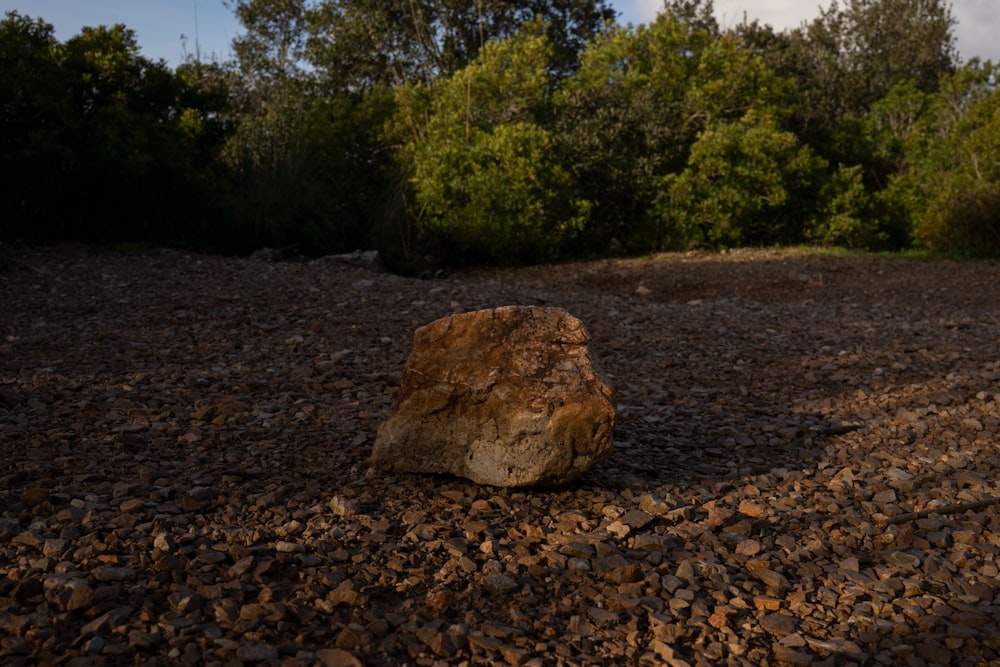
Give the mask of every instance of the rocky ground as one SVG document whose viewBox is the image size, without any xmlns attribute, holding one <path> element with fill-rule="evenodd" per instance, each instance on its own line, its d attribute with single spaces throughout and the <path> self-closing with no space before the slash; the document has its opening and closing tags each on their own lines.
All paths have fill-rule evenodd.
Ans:
<svg viewBox="0 0 1000 667">
<path fill-rule="evenodd" d="M 997 441 L 1000 424 L 1000 266 L 788 251 L 679 255 L 463 274 L 423 281 L 373 272 L 329 259 L 297 264 L 205 257 L 169 251 L 110 253 L 0 246 L 0 663 L 7 665 L 481 665 L 988 665 L 1000 662 L 1000 527 Z M 620 399 L 615 455 L 566 489 L 537 491 L 481 487 L 456 478 L 370 475 L 367 466 L 377 425 L 388 416 L 414 328 L 447 314 L 507 304 L 561 306 L 583 320 Z"/>
</svg>

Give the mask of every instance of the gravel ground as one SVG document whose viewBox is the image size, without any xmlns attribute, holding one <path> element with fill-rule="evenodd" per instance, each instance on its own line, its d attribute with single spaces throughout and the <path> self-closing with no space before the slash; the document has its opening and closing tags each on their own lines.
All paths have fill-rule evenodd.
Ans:
<svg viewBox="0 0 1000 667">
<path fill-rule="evenodd" d="M 1000 427 L 1000 266 L 794 251 L 675 255 L 509 270 L 479 270 L 425 282 L 371 272 L 327 259 L 299 265 L 207 257 L 168 251 L 96 254 L 76 248 L 0 247 L 0 601 L 0 663 L 7 665 L 693 665 L 996 665 L 1000 659 L 1000 530 L 997 440 Z M 615 454 L 565 490 L 533 491 L 490 488 L 449 477 L 373 476 L 367 466 L 376 428 L 389 414 L 414 328 L 446 314 L 509 304 L 562 306 L 583 320 L 620 400 Z"/>
</svg>

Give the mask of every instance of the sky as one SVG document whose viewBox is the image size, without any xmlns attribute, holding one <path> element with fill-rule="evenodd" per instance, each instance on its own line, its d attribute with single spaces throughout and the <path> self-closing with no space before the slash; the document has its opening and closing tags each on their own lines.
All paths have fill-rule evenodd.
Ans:
<svg viewBox="0 0 1000 667">
<path fill-rule="evenodd" d="M 24 15 L 42 19 L 54 25 L 57 38 L 63 41 L 77 34 L 82 26 L 111 25 L 119 22 L 136 32 L 142 55 L 153 60 L 163 59 L 172 67 L 182 62 L 185 56 L 199 51 L 203 59 L 225 60 L 231 55 L 230 44 L 240 27 L 231 10 L 224 6 L 222 0 L 0 0 L 0 13 L 15 10 Z M 966 60 L 976 56 L 1000 63 L 1000 8 L 995 0 L 952 0 L 952 13 L 958 21 L 955 32 L 961 57 Z M 806 0 L 714 0 L 715 15 L 722 27 L 732 27 L 741 21 L 745 13 L 750 20 L 757 19 L 778 29 L 792 28 L 819 15 L 819 8 L 829 6 L 829 0 L 813 2 Z M 662 6 L 662 0 L 611 0 L 610 4 L 619 12 L 619 22 L 637 24 L 650 22 Z"/>
</svg>

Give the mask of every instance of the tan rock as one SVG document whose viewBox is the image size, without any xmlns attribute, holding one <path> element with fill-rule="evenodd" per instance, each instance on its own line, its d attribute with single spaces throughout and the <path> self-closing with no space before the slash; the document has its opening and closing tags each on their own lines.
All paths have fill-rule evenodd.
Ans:
<svg viewBox="0 0 1000 667">
<path fill-rule="evenodd" d="M 614 395 L 588 349 L 589 336 L 581 322 L 561 309 L 513 306 L 461 314 L 436 321 L 415 331 L 412 352 L 402 374 L 398 408 L 379 429 L 372 457 L 373 469 L 383 471 L 455 474 L 482 483 L 504 486 L 552 486 L 569 482 L 612 453 L 615 416 Z"/>
</svg>

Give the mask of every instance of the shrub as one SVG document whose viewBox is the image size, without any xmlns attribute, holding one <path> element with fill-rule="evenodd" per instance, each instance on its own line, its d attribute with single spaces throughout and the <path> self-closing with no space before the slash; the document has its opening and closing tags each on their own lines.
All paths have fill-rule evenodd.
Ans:
<svg viewBox="0 0 1000 667">
<path fill-rule="evenodd" d="M 453 264 L 481 261 L 501 263 L 538 262 L 561 256 L 586 218 L 587 204 L 572 199 L 569 173 L 556 161 L 550 133 L 538 122 L 548 109 L 550 48 L 542 24 L 531 24 L 521 33 L 503 42 L 488 44 L 468 67 L 432 85 L 414 84 L 397 89 L 398 110 L 390 131 L 403 139 L 398 155 L 411 191 L 411 211 L 423 252 L 435 253 L 439 259 Z"/>
<path fill-rule="evenodd" d="M 813 188 L 825 164 L 806 146 L 801 146 L 794 134 L 779 129 L 771 116 L 750 112 L 739 121 L 716 123 L 703 132 L 692 148 L 686 167 L 681 173 L 667 176 L 657 208 L 662 225 L 662 242 L 664 247 L 685 247 L 701 245 L 717 248 L 751 244 L 767 244 L 798 241 L 802 235 L 802 216 L 810 211 Z"/>
</svg>

